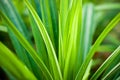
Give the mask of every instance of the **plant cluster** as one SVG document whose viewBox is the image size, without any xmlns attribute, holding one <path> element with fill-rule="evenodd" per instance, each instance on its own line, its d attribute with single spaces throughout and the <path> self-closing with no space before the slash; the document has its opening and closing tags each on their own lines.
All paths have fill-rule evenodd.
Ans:
<svg viewBox="0 0 120 80">
<path fill-rule="evenodd" d="M 99 78 L 105 80 L 113 80 L 120 79 L 120 59 L 119 61 L 120 55 L 120 44 L 119 40 L 113 39 L 112 40 L 110 35 L 110 40 L 114 42 L 114 45 L 107 45 L 101 46 L 101 44 L 110 31 L 120 22 L 120 3 L 112 3 L 100 4 L 93 2 L 95 1 L 91 2 L 88 0 L 32 0 L 0 0 L 0 31 L 8 34 L 10 38 L 13 48 L 12 52 L 5 44 L 7 42 L 0 41 L 0 66 L 6 73 L 10 80 L 96 80 Z M 101 51 L 106 52 L 104 51 L 112 52 L 111 54 L 94 73 L 91 73 L 92 66 L 95 65 L 95 61 L 93 57 L 97 51 Z M 100 24 L 105 22 L 104 20 L 108 21 L 107 26 Z M 114 13 L 106 14 L 105 10 L 106 11 L 110 11 Z"/>
</svg>

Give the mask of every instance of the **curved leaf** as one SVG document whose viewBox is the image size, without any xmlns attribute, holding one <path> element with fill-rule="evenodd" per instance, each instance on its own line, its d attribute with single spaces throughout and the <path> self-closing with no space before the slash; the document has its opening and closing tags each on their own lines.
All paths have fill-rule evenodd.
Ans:
<svg viewBox="0 0 120 80">
<path fill-rule="evenodd" d="M 100 67 L 99 69 L 98 67 L 98 69 L 91 78 L 90 80 L 96 80 L 102 73 L 111 63 L 119 54 L 120 56 L 120 46 L 110 55 Z"/>
<path fill-rule="evenodd" d="M 105 77 L 101 78 L 104 80 L 106 80 L 110 78 L 111 76 L 116 75 L 116 72 L 120 71 L 120 61 L 113 69 L 108 72 L 110 73 L 107 73 Z"/>
<path fill-rule="evenodd" d="M 33 79 L 31 80 L 37 80 L 35 76 L 31 73 L 25 65 L 18 60 L 18 58 L 13 54 L 15 53 L 13 53 L 4 45 L 0 42 L 0 66 L 5 68 L 6 69 L 13 75 L 18 79 L 21 80 L 21 79 L 24 80 L 22 79 L 27 80 Z"/>
<path fill-rule="evenodd" d="M 51 64 L 54 75 L 54 78 L 57 80 L 62 80 L 62 76 L 58 62 L 54 48 L 51 41 L 45 28 L 42 22 L 34 9 L 28 1 L 29 0 L 25 0 L 26 5 L 29 10 L 31 13 L 35 21 L 38 26 L 39 30 L 40 31 L 44 41 L 45 42 L 49 57 L 51 63 L 49 64 Z"/>
<path fill-rule="evenodd" d="M 81 80 L 83 77 L 88 65 L 94 54 L 100 44 L 106 36 L 115 26 L 120 20 L 120 12 L 108 25 L 103 31 L 97 39 L 94 44 L 91 48 L 84 62 L 79 70 L 79 71 L 76 77 L 76 80 Z"/>
<path fill-rule="evenodd" d="M 8 25 L 9 28 L 13 31 L 17 38 L 25 49 L 27 50 L 33 59 L 41 70 L 47 79 L 51 79 L 52 80 L 52 77 L 50 73 L 41 59 L 37 54 L 30 44 L 28 42 L 16 28 L 5 15 L 1 12 L 0 13 L 2 17 Z"/>
</svg>

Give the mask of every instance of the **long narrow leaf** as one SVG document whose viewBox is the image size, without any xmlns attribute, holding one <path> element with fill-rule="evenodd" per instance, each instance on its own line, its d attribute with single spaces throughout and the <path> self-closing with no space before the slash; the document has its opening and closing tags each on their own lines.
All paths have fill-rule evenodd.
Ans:
<svg viewBox="0 0 120 80">
<path fill-rule="evenodd" d="M 100 67 L 94 74 L 91 78 L 91 80 L 96 80 L 102 73 L 111 63 L 119 54 L 120 56 L 120 45 L 107 59 L 106 60 Z"/>
<path fill-rule="evenodd" d="M 55 51 L 51 41 L 45 28 L 43 24 L 38 16 L 36 12 L 27 0 L 25 0 L 25 2 L 27 6 L 27 7 L 33 16 L 36 23 L 37 24 L 42 36 L 44 41 L 46 45 L 46 47 L 48 51 L 49 58 L 51 63 L 52 69 L 54 73 L 54 78 L 58 80 L 62 80 L 62 76 L 59 65 L 57 59 Z"/>
<path fill-rule="evenodd" d="M 0 31 L 4 32 L 8 32 L 8 29 L 4 26 L 0 26 Z"/>
<path fill-rule="evenodd" d="M 24 37 L 25 36 L 26 39 L 31 43 L 32 43 L 30 39 L 31 39 L 30 35 L 29 34 L 27 28 L 24 23 L 23 20 L 22 20 L 20 15 L 16 9 L 15 5 L 14 5 L 12 0 L 4 1 L 6 0 L 1 0 L 0 3 L 0 7 L 2 11 L 3 13 L 4 11 L 4 13 L 11 21 L 15 26 L 21 33 Z M 39 69 L 40 70 L 34 61 L 28 53 L 20 43 L 13 32 L 9 29 L 9 27 L 7 27 L 8 29 L 8 33 L 12 42 L 13 45 L 17 54 L 17 55 L 27 66 L 35 75 L 37 78 L 40 77 L 39 71 L 40 73 Z M 22 4 L 24 1 L 21 1 Z M 20 4 L 19 4 L 20 6 L 22 5 Z"/>
<path fill-rule="evenodd" d="M 87 69 L 87 67 L 95 52 L 98 47 L 103 40 L 106 36 L 115 26 L 120 20 L 120 12 L 108 25 L 97 39 L 93 46 L 91 48 L 86 58 L 79 71 L 76 77 L 76 80 L 81 80 L 84 74 L 86 69 Z"/>
<path fill-rule="evenodd" d="M 88 53 L 88 52 L 90 49 L 92 45 L 92 41 L 93 35 L 95 29 L 94 20 L 94 16 L 95 12 L 94 9 L 94 5 L 91 3 L 87 4 L 86 3 L 83 7 L 82 22 L 82 24 L 80 36 L 80 46 L 78 54 L 78 58 L 77 63 L 78 65 L 76 67 L 77 72 L 78 70 L 85 59 Z"/>
<path fill-rule="evenodd" d="M 3 13 L 12 21 L 10 22 L 14 22 L 13 23 L 20 32 L 25 36 L 26 36 L 26 39 L 29 40 L 30 43 L 30 37 L 28 33 L 27 29 L 22 20 L 20 16 L 19 15 L 19 14 L 15 8 L 12 2 L 12 0 L 6 0 L 8 1 L 4 0 L 0 0 L 0 8 Z M 28 59 L 29 55 L 27 54 L 25 53 L 27 53 L 23 47 L 21 45 L 17 39 L 12 31 L 7 27 L 8 29 L 8 33 L 12 42 L 13 45 L 18 56 L 29 68 L 29 69 L 33 70 L 31 69 L 31 65 L 29 61 L 29 57 Z"/>
<path fill-rule="evenodd" d="M 118 63 L 113 69 L 109 71 L 109 74 L 108 72 L 106 76 L 101 79 L 106 80 L 109 78 L 114 75 L 116 75 L 117 72 L 120 71 L 120 63 Z"/>
<path fill-rule="evenodd" d="M 43 61 L 48 69 L 49 69 L 49 61 L 47 59 L 48 57 L 46 48 L 43 40 L 41 35 L 35 22 L 31 14 L 30 15 L 30 20 L 33 34 L 35 40 L 36 48 L 38 55 Z M 39 78 L 38 79 L 43 77 L 45 77 L 40 75 L 42 75 L 41 71 L 37 71 L 39 70 L 35 71 L 36 72 L 34 74 L 38 75 Z"/>
<path fill-rule="evenodd" d="M 37 80 L 35 76 L 30 72 L 24 64 L 22 64 L 14 54 L 15 53 L 13 53 L 4 45 L 0 42 L 0 66 L 5 68 L 6 69 L 13 75 L 18 79 L 20 80 L 21 79 L 27 80 L 32 79 L 33 80 Z"/>
<path fill-rule="evenodd" d="M 52 77 L 50 73 L 41 59 L 37 54 L 35 51 L 28 42 L 21 34 L 16 28 L 5 15 L 1 12 L 0 13 L 0 14 L 5 21 L 8 25 L 9 28 L 13 31 L 17 38 L 25 49 L 27 50 L 33 59 L 41 70 L 46 78 L 48 79 L 52 79 Z"/>
<path fill-rule="evenodd" d="M 119 77 L 115 80 L 120 80 L 120 75 Z"/>
<path fill-rule="evenodd" d="M 68 13 L 68 4 L 69 6 L 68 1 L 70 0 L 58 0 L 60 1 L 57 0 L 57 2 L 61 3 L 60 4 L 58 8 L 59 8 L 59 13 L 60 11 L 59 16 L 59 53 L 58 54 L 59 58 L 59 62 L 61 69 L 62 73 L 63 72 L 64 66 L 64 62 L 65 56 L 63 56 L 67 53 L 64 53 L 64 48 L 65 50 L 63 43 L 64 45 L 63 41 L 63 37 L 64 29 L 66 24 Z"/>
<path fill-rule="evenodd" d="M 81 40 L 80 38 L 81 42 L 81 51 L 80 49 L 81 53 L 82 54 L 84 55 L 80 55 L 83 57 L 83 61 L 84 60 L 92 44 L 92 40 L 94 29 L 95 31 L 94 22 L 94 13 L 95 15 L 94 9 L 94 5 L 91 3 L 84 5 L 83 10 L 83 17 L 82 21 L 83 19 L 83 24 L 81 25 L 83 25 L 81 29 Z"/>
<path fill-rule="evenodd" d="M 9 78 L 9 80 L 16 80 L 16 78 L 6 69 L 2 67 L 2 68 L 5 72 L 6 74 Z"/>
<path fill-rule="evenodd" d="M 76 61 L 76 57 L 78 52 L 78 45 L 77 41 L 79 40 L 80 32 L 81 24 L 80 26 L 81 22 L 78 21 L 81 21 L 81 16 L 82 10 L 81 5 L 82 7 L 81 3 L 82 4 L 81 0 L 77 0 L 79 1 L 73 1 L 71 10 L 68 12 L 67 22 L 66 23 L 64 31 L 65 31 L 64 34 L 63 38 L 64 54 L 65 61 L 64 72 L 64 79 L 67 80 L 71 79 L 72 78 L 74 79 L 75 77 L 73 72 L 76 70 L 72 69 L 75 67 L 75 63 L 74 62 Z M 72 17 L 69 17 L 70 16 Z"/>
<path fill-rule="evenodd" d="M 49 1 L 50 9 L 51 17 L 53 30 L 54 35 L 55 47 L 57 57 L 58 55 L 58 34 L 59 36 L 58 32 L 59 34 L 58 29 L 58 25 L 59 27 L 58 22 L 58 14 L 57 7 L 56 0 L 50 0 L 52 1 L 48 0 Z"/>
<path fill-rule="evenodd" d="M 40 33 L 38 28 L 31 14 L 28 14 L 30 18 L 30 22 L 32 30 L 33 36 L 35 41 L 35 45 L 37 52 L 39 56 L 43 61 L 48 69 L 49 69 L 49 61 L 47 60 L 48 56 L 45 44 Z M 38 0 L 29 0 L 29 1 L 35 9 L 37 12 L 40 18 L 41 18 L 41 13 L 40 6 L 39 2 L 41 1 Z M 36 69 L 34 72 L 34 73 L 37 77 L 37 78 L 41 80 L 45 78 L 44 77 L 42 73 L 42 72 L 37 69 L 39 67 L 35 66 L 33 70 Z"/>
<path fill-rule="evenodd" d="M 41 11 L 42 15 L 42 21 L 45 27 L 47 32 L 48 32 L 49 38 L 50 38 L 53 45 L 54 49 L 56 48 L 55 45 L 55 41 L 53 32 L 52 19 L 50 10 L 50 6 L 49 1 L 50 0 L 40 0 Z M 50 1 L 50 2 L 54 2 L 52 1 Z"/>
<path fill-rule="evenodd" d="M 102 11 L 107 10 L 113 10 L 120 9 L 120 3 L 106 3 L 105 5 L 105 3 L 101 5 L 97 5 L 95 8 L 96 11 L 99 11 L 104 10 Z"/>
<path fill-rule="evenodd" d="M 108 66 L 104 73 L 103 73 L 102 77 L 106 76 L 109 71 L 115 67 L 113 66 L 116 66 L 120 61 L 120 56 L 119 54 L 111 64 L 113 65 Z M 113 76 L 115 75 L 111 76 L 111 77 L 115 77 Z M 115 49 L 114 48 L 114 50 L 115 50 Z M 112 50 L 112 52 L 113 52 L 113 51 Z M 117 73 L 116 74 L 117 76 Z"/>
</svg>

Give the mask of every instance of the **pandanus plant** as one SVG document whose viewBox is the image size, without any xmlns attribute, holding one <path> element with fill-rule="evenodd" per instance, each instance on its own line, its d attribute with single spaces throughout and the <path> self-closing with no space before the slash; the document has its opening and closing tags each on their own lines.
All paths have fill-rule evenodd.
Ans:
<svg viewBox="0 0 120 80">
<path fill-rule="evenodd" d="M 5 46 L 5 42 L 0 41 L 0 67 L 5 71 L 8 76 L 10 80 L 88 80 L 86 79 L 92 80 L 96 80 L 99 78 L 105 80 L 120 79 L 120 59 L 119 61 L 120 55 L 120 48 L 119 43 L 117 47 L 98 69 L 95 73 L 91 74 L 91 68 L 94 63 L 93 57 L 100 46 L 102 42 L 108 34 L 120 21 L 120 15 L 119 11 L 115 15 L 116 15 L 108 24 L 100 34 L 95 40 L 93 39 L 98 23 L 104 19 L 103 12 L 106 10 L 112 11 L 111 10 L 120 10 L 120 3 L 115 3 L 96 5 L 92 2 L 91 3 L 83 0 L 27 0 L 0 0 L 0 30 L 6 32 L 9 36 L 13 47 L 15 51 L 11 51 L 11 50 Z M 26 16 L 27 20 L 24 20 Z M 106 45 L 105 49 L 108 47 Z M 30 28 L 32 31 L 31 33 Z M 33 39 L 30 38 L 33 37 Z M 23 14 L 24 11 L 24 16 Z"/>
</svg>

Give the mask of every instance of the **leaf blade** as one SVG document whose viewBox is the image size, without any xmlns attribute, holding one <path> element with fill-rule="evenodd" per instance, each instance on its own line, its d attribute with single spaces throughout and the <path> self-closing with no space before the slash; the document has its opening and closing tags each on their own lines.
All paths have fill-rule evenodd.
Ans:
<svg viewBox="0 0 120 80">
<path fill-rule="evenodd" d="M 97 39 L 94 44 L 91 48 L 86 58 L 79 71 L 76 77 L 76 80 L 82 79 L 83 76 L 88 65 L 94 54 L 94 53 L 100 44 L 106 36 L 111 30 L 111 28 L 112 30 L 119 21 L 120 19 L 120 13 L 117 13 L 119 14 L 115 16 L 117 17 L 113 18 L 113 19 L 107 26 L 103 31 L 99 37 Z"/>
<path fill-rule="evenodd" d="M 37 54 L 35 51 L 28 42 L 21 34 L 16 28 L 5 15 L 1 12 L 0 13 L 2 17 L 6 22 L 9 26 L 8 26 L 14 33 L 20 42 L 23 46 L 29 53 L 38 66 L 41 70 L 45 76 L 47 78 L 52 80 L 52 77 L 49 71 L 46 67 L 42 60 L 41 59 Z"/>
<path fill-rule="evenodd" d="M 95 80 L 101 75 L 99 74 L 103 74 L 102 73 L 111 63 L 120 53 L 120 45 L 107 59 L 106 61 L 105 59 L 105 61 L 100 67 L 94 74 L 91 78 L 91 80 Z"/>
<path fill-rule="evenodd" d="M 119 63 L 113 68 L 111 68 L 113 69 L 108 72 L 110 73 L 108 73 L 101 79 L 106 80 L 110 77 L 114 75 L 112 74 L 116 74 L 116 72 L 120 70 L 120 63 Z"/>
<path fill-rule="evenodd" d="M 49 58 L 51 62 L 52 67 L 54 74 L 55 79 L 56 79 L 60 80 L 58 79 L 62 80 L 62 76 L 59 65 L 57 59 L 55 51 L 51 41 L 45 28 L 37 14 L 33 8 L 27 0 L 25 0 L 26 5 L 30 11 L 33 16 L 35 21 L 36 21 L 36 25 L 37 24 L 42 36 L 44 41 L 46 45 L 46 47 L 48 51 Z"/>
<path fill-rule="evenodd" d="M 10 74 L 14 74 L 12 75 L 16 76 L 16 78 L 21 79 L 30 79 L 37 80 L 35 76 L 30 72 L 26 66 L 19 61 L 15 55 L 12 55 L 15 53 L 13 53 L 4 45 L 0 42 L 0 52 L 1 50 L 0 55 L 0 64 L 3 64 L 1 65 L 0 66 L 1 66 L 5 68 L 9 71 L 12 73 Z"/>
</svg>

